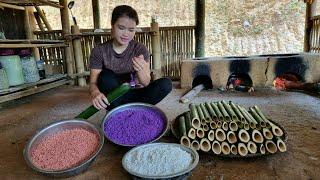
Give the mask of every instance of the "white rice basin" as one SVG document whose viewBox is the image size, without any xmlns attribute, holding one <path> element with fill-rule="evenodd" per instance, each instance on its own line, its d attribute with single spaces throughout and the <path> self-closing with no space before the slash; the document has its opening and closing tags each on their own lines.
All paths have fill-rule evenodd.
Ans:
<svg viewBox="0 0 320 180">
<path fill-rule="evenodd" d="M 178 176 L 186 173 L 193 169 L 197 164 L 199 159 L 198 154 L 193 152 L 190 148 L 185 147 L 178 144 L 168 143 L 155 143 L 151 144 L 147 144 L 142 146 L 139 146 L 129 151 L 123 158 L 122 162 L 125 169 L 131 174 L 141 177 L 169 177 Z"/>
</svg>

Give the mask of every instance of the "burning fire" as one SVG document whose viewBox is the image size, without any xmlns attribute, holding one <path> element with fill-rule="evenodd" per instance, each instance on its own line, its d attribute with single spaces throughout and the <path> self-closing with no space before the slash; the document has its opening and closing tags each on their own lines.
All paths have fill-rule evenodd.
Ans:
<svg viewBox="0 0 320 180">
<path fill-rule="evenodd" d="M 280 77 L 277 77 L 273 82 L 273 86 L 278 90 L 285 90 L 286 89 L 285 84 L 285 79 Z"/>
</svg>

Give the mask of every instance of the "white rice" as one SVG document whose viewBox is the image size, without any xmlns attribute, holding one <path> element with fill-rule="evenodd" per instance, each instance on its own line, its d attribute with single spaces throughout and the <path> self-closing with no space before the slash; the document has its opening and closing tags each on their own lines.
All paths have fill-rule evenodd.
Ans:
<svg viewBox="0 0 320 180">
<path fill-rule="evenodd" d="M 182 171 L 188 168 L 191 164 L 193 160 L 192 155 L 179 147 L 168 145 L 158 145 L 156 146 L 149 146 L 141 148 L 138 148 L 126 156 L 125 162 L 129 170 L 136 173 L 143 175 L 152 176 L 164 176 L 174 174 Z"/>
</svg>

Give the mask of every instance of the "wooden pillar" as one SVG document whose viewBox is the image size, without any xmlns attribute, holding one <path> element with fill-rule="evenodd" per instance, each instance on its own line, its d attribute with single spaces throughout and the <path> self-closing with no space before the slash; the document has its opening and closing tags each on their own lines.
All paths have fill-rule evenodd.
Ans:
<svg viewBox="0 0 320 180">
<path fill-rule="evenodd" d="M 35 6 L 36 9 L 40 17 L 49 31 L 53 30 L 52 29 L 51 25 L 50 24 L 45 16 L 45 15 L 42 10 L 41 10 L 39 6 Z"/>
<path fill-rule="evenodd" d="M 45 31 L 44 27 L 41 20 L 39 15 L 38 12 L 34 12 L 34 16 L 37 22 L 38 26 L 39 27 L 41 31 Z"/>
<path fill-rule="evenodd" d="M 34 15 L 33 8 L 32 6 L 26 6 L 25 9 L 25 24 L 26 38 L 29 39 L 37 39 L 33 32 L 34 32 L 36 26 L 35 19 Z M 36 61 L 40 60 L 40 54 L 38 48 L 32 48 L 33 55 Z"/>
<path fill-rule="evenodd" d="M 312 16 L 316 14 L 316 6 L 317 0 L 314 0 L 311 4 L 307 2 L 306 3 L 306 8 L 305 25 L 304 42 L 304 52 L 308 52 L 310 51 L 311 41 L 311 32 L 313 24 L 312 19 L 311 21 Z"/>
<path fill-rule="evenodd" d="M 92 5 L 93 17 L 94 29 L 99 29 L 101 28 L 100 23 L 100 13 L 99 0 L 92 0 Z"/>
<path fill-rule="evenodd" d="M 59 0 L 60 5 L 61 5 L 65 8 L 60 9 L 61 18 L 62 26 L 62 34 L 65 39 L 66 43 L 70 46 L 64 48 L 65 50 L 65 59 L 67 66 L 67 73 L 70 77 L 71 76 L 74 74 L 74 67 L 72 51 L 72 44 L 70 41 L 70 36 L 69 38 L 70 33 L 70 29 L 69 14 L 67 6 L 68 3 L 67 0 Z M 74 84 L 74 82 L 70 83 L 73 84 Z"/>
<path fill-rule="evenodd" d="M 84 63 L 81 44 L 80 37 L 77 37 L 73 39 L 73 47 L 76 66 L 76 73 L 79 74 L 83 74 L 85 70 L 84 67 Z M 73 35 L 80 35 L 80 31 L 79 26 L 75 25 L 71 26 L 71 31 Z M 78 79 L 78 85 L 82 87 L 88 85 L 86 84 L 86 80 L 85 78 L 80 76 Z"/>
<path fill-rule="evenodd" d="M 195 32 L 195 57 L 204 57 L 205 55 L 205 51 L 204 47 L 205 41 L 205 0 L 194 0 L 196 1 L 195 16 L 196 23 Z"/>
<path fill-rule="evenodd" d="M 151 23 L 151 29 L 150 27 L 151 35 L 152 55 L 153 76 L 154 80 L 158 79 L 162 77 L 161 66 L 161 56 L 160 41 L 160 37 L 159 26 L 157 22 L 156 22 L 154 18 Z"/>
</svg>

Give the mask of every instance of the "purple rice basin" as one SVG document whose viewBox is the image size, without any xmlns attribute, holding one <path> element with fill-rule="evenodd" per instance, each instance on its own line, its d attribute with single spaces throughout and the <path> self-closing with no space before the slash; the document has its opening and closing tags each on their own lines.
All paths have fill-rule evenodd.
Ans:
<svg viewBox="0 0 320 180">
<path fill-rule="evenodd" d="M 105 137 L 112 142 L 119 145 L 126 146 L 136 146 L 148 143 L 153 142 L 161 138 L 165 133 L 168 127 L 168 121 L 166 116 L 163 111 L 155 106 L 150 104 L 140 103 L 130 103 L 118 107 L 108 112 L 102 123 L 102 127 Z"/>
</svg>

